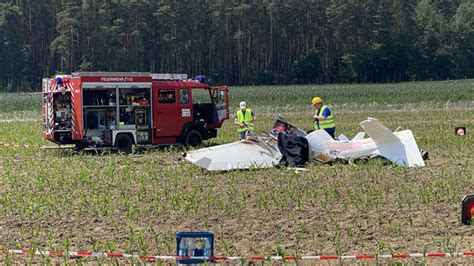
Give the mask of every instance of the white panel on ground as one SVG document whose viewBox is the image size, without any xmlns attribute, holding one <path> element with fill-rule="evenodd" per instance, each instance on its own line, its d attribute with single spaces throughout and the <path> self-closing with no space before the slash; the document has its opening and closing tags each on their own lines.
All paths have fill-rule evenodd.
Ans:
<svg viewBox="0 0 474 266">
<path fill-rule="evenodd" d="M 277 150 L 268 150 L 274 148 L 252 141 L 240 141 L 231 143 L 197 150 L 188 152 L 184 158 L 195 165 L 210 171 L 226 171 L 236 169 L 263 168 L 270 168 L 277 164 L 281 158 L 281 154 Z"/>
</svg>

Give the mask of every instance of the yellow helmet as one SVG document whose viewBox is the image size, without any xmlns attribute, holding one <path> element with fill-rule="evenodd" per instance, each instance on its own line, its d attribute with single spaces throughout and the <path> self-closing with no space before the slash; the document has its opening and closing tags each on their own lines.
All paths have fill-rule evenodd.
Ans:
<svg viewBox="0 0 474 266">
<path fill-rule="evenodd" d="M 322 101 L 323 100 L 319 97 L 314 97 L 312 100 L 312 105 L 316 104 L 317 103 L 321 103 Z"/>
</svg>

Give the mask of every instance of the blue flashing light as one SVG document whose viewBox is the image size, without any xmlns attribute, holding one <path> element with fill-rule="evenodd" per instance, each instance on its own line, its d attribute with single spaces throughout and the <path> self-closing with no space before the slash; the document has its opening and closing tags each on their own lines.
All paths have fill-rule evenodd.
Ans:
<svg viewBox="0 0 474 266">
<path fill-rule="evenodd" d="M 198 75 L 196 78 L 199 83 L 205 83 L 206 81 L 206 77 L 203 75 Z"/>
<path fill-rule="evenodd" d="M 61 85 L 63 82 L 62 78 L 61 77 L 57 77 L 56 76 L 55 81 L 57 85 Z"/>
</svg>

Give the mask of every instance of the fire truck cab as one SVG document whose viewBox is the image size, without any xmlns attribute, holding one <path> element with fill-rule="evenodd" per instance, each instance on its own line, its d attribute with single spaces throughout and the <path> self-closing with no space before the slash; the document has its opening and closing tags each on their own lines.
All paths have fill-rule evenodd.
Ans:
<svg viewBox="0 0 474 266">
<path fill-rule="evenodd" d="M 186 74 L 125 73 L 119 72 L 80 72 L 69 75 L 58 75 L 52 78 L 43 78 L 43 110 L 44 138 L 58 144 L 73 144 L 79 149 L 99 149 L 109 147 L 130 154 L 133 145 L 142 146 L 154 146 L 177 143 L 194 146 L 200 145 L 203 141 L 217 136 L 217 130 L 229 116 L 228 97 L 228 90 L 227 86 L 212 87 L 204 82 L 204 77 L 200 76 L 197 80 L 189 80 Z"/>
</svg>

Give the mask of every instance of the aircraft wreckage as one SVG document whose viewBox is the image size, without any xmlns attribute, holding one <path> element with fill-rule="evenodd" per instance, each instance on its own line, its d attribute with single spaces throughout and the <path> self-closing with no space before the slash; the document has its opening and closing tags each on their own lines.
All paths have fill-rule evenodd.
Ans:
<svg viewBox="0 0 474 266">
<path fill-rule="evenodd" d="M 369 118 L 359 123 L 365 132 L 359 132 L 351 141 L 341 134 L 336 141 L 324 130 L 316 130 L 308 134 L 287 122 L 283 118 L 278 118 L 275 123 L 271 132 L 266 136 L 259 136 L 249 135 L 246 140 L 190 151 L 185 154 L 185 159 L 195 165 L 210 171 L 227 171 L 237 169 L 262 168 L 269 168 L 279 165 L 300 167 L 311 161 L 322 163 L 330 163 L 336 160 L 351 162 L 358 159 L 364 159 L 378 157 L 382 157 L 389 160 L 398 166 L 415 167 L 423 166 L 428 154 L 419 150 L 411 130 L 392 132 L 375 118 Z M 366 133 L 370 138 L 365 138 Z"/>
</svg>

